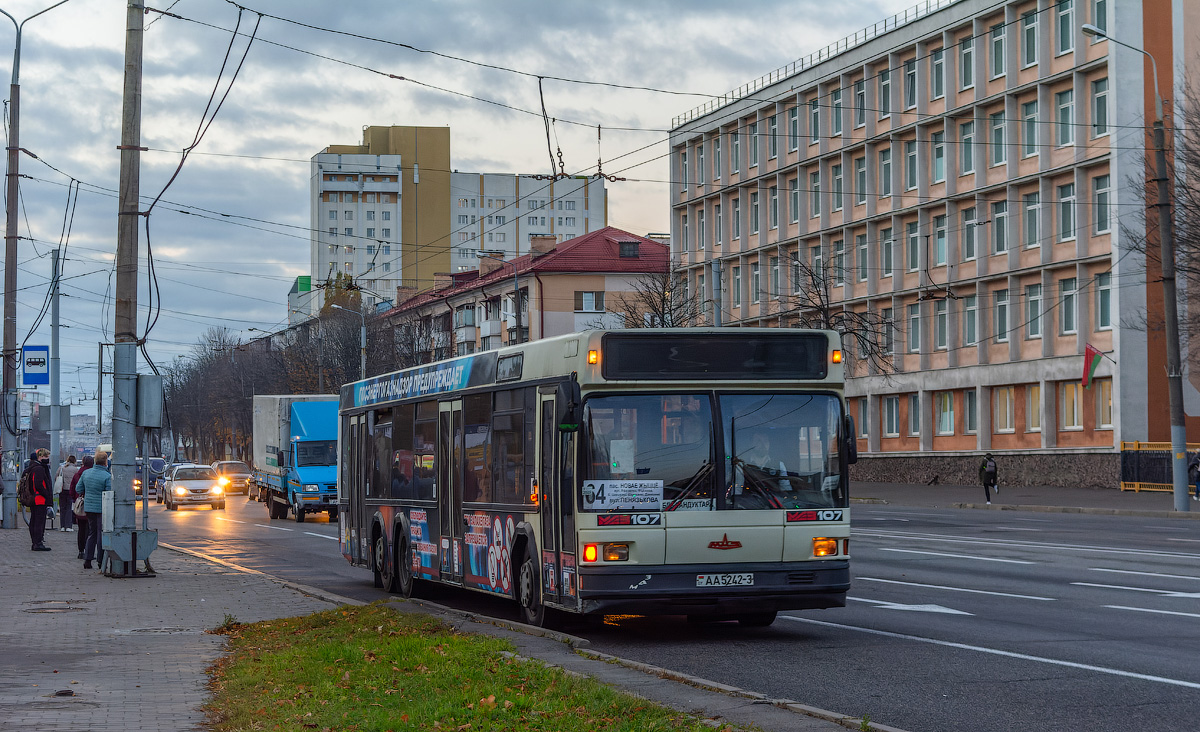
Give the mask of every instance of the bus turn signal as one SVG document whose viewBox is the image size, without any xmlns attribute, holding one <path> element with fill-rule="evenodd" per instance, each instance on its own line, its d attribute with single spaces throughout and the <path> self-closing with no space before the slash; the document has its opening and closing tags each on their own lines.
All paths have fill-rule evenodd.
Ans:
<svg viewBox="0 0 1200 732">
<path fill-rule="evenodd" d="M 813 540 L 813 555 L 817 557 L 830 556 L 836 555 L 838 551 L 837 543 L 837 539 L 821 537 L 815 537 Z"/>
<path fill-rule="evenodd" d="M 599 352 L 596 350 L 589 350 L 587 354 L 587 363 L 593 365 L 598 363 L 599 357 Z"/>
<path fill-rule="evenodd" d="M 841 350 L 837 349 L 832 351 L 832 362 L 836 364 L 838 363 L 842 363 L 843 359 L 843 355 Z"/>
<path fill-rule="evenodd" d="M 598 557 L 598 546 L 595 544 L 586 544 L 584 547 L 583 557 L 585 562 L 596 562 Z"/>
</svg>

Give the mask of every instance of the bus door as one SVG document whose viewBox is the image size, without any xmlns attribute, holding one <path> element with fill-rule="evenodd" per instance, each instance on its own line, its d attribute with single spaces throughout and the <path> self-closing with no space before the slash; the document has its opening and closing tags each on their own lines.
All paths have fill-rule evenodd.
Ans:
<svg viewBox="0 0 1200 732">
<path fill-rule="evenodd" d="M 465 560 L 462 543 L 465 519 L 462 512 L 464 451 L 463 407 L 460 399 L 439 403 L 438 450 L 438 481 L 442 488 L 438 496 L 440 532 L 439 548 L 441 579 L 447 582 L 462 583 Z"/>
<path fill-rule="evenodd" d="M 540 518 L 539 548 L 541 552 L 541 577 L 543 598 L 547 601 L 559 603 L 562 590 L 562 563 L 561 548 L 562 542 L 561 507 L 562 497 L 559 476 L 559 431 L 556 423 L 555 386 L 544 386 L 539 388 L 538 401 L 538 448 L 537 461 L 538 499 Z"/>
<path fill-rule="evenodd" d="M 344 488 L 350 511 L 347 520 L 346 534 L 352 562 L 359 563 L 368 563 L 370 548 L 366 545 L 370 540 L 368 508 L 365 501 L 366 469 L 364 458 L 366 434 L 366 414 L 349 417 L 345 437 L 349 442 L 348 449 L 345 454 L 348 459 L 348 464 L 341 466 Z"/>
</svg>

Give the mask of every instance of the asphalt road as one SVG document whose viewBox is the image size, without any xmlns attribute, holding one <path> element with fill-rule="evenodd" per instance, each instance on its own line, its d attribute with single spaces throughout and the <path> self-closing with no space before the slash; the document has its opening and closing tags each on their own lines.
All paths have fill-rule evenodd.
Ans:
<svg viewBox="0 0 1200 732">
<path fill-rule="evenodd" d="M 768 629 L 745 629 L 733 623 L 689 624 L 681 618 L 611 618 L 601 625 L 577 625 L 568 630 L 591 639 L 594 649 L 777 696 L 915 731 L 1010 732 L 1017 729 L 1111 731 L 1192 729 L 1200 718 L 1200 522 L 1144 518 L 861 505 L 853 507 L 852 587 L 847 608 L 785 613 Z M 321 516 L 305 520 L 267 520 L 265 506 L 231 495 L 226 512 L 192 508 L 170 513 L 152 503 L 151 526 L 159 529 L 161 542 L 184 546 L 244 566 L 363 600 L 383 598 L 366 570 L 350 567 L 337 552 L 336 527 Z M 515 618 L 513 605 L 473 593 L 426 588 L 422 596 L 474 611 Z"/>
</svg>

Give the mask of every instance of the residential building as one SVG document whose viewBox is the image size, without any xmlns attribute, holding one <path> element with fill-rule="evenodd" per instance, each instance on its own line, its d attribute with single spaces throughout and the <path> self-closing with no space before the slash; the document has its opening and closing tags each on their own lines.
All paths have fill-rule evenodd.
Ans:
<svg viewBox="0 0 1200 732">
<path fill-rule="evenodd" d="M 1188 3 L 1093 0 L 929 0 L 675 119 L 672 128 L 672 251 L 694 285 L 706 280 L 724 325 L 794 325 L 810 280 L 800 275 L 808 265 L 830 266 L 830 308 L 872 313 L 889 321 L 879 343 L 889 350 L 883 364 L 863 358 L 855 337 L 847 338 L 849 407 L 861 433 L 857 480 L 972 482 L 982 451 L 1001 454 L 1005 480 L 1116 485 L 1122 440 L 1170 440 L 1163 334 L 1161 329 L 1162 295 L 1157 262 L 1130 244 L 1146 233 L 1142 218 L 1154 80 L 1142 54 L 1082 33 L 1087 22 L 1154 54 L 1170 111 L 1176 70 L 1200 58 L 1182 45 L 1196 35 L 1198 15 Z M 1106 353 L 1090 389 L 1081 386 L 1086 344 Z M 1191 367 L 1185 380 L 1186 403 L 1198 411 L 1200 370 Z M 746 293 L 746 271 L 778 267 L 778 273 Z M 709 151 L 710 168 L 696 170 L 700 149 Z M 740 150 L 738 159 L 717 160 L 716 150 Z"/>
</svg>

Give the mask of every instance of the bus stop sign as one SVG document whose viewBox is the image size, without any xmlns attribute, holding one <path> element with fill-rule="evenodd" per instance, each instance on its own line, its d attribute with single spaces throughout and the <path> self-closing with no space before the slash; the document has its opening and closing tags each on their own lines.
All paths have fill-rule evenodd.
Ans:
<svg viewBox="0 0 1200 732">
<path fill-rule="evenodd" d="M 50 381 L 49 366 L 49 346 L 25 346 L 22 350 L 23 376 L 23 385 L 28 386 L 48 385 Z"/>
</svg>

